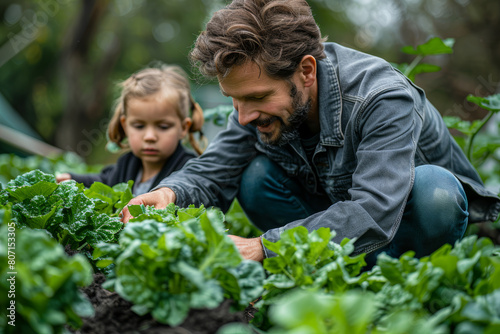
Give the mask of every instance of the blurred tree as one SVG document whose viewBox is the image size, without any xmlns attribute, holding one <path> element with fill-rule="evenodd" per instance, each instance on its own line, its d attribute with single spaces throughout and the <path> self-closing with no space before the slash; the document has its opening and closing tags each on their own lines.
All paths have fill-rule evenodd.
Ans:
<svg viewBox="0 0 500 334">
<path fill-rule="evenodd" d="M 105 132 L 113 101 L 117 96 L 116 83 L 155 60 L 179 64 L 190 74 L 191 70 L 187 55 L 210 13 L 230 0 L 180 0 L 158 1 L 132 0 L 5 0 L 0 3 L 0 92 L 20 114 L 47 142 L 67 150 L 73 150 L 90 162 L 106 162 L 113 158 L 102 149 L 106 143 Z M 363 0 L 308 0 L 323 34 L 329 36 L 329 40 L 399 63 L 409 61 L 399 50 L 403 46 L 421 44 L 432 36 L 456 39 L 454 54 L 437 57 L 431 61 L 443 67 L 441 72 L 417 76 L 417 83 L 425 89 L 429 97 L 442 113 L 470 119 L 482 117 L 481 111 L 466 101 L 467 94 L 486 96 L 498 91 L 500 78 L 500 34 L 500 2 L 493 0 L 393 0 L 386 1 Z M 204 108 L 220 101 L 210 89 L 208 93 L 199 89 L 199 102 Z M 204 86 L 212 82 L 200 82 Z M 209 102 L 203 98 L 215 99 Z"/>
<path fill-rule="evenodd" d="M 101 48 L 100 56 L 92 59 L 92 48 L 103 19 L 108 9 L 110 1 L 106 0 L 82 0 L 80 9 L 74 19 L 73 26 L 66 31 L 65 41 L 59 55 L 58 68 L 62 99 L 62 113 L 60 121 L 54 134 L 54 141 L 56 145 L 66 150 L 75 151 L 81 155 L 87 156 L 95 145 L 105 139 L 102 126 L 95 129 L 95 124 L 105 116 L 106 97 L 109 90 L 109 77 L 119 55 L 120 47 L 120 41 L 113 36 Z"/>
<path fill-rule="evenodd" d="M 74 151 L 91 162 L 105 160 L 103 147 L 106 142 L 106 129 L 113 103 L 118 94 L 116 83 L 125 79 L 134 72 L 156 61 L 179 64 L 190 74 L 190 67 L 187 55 L 209 12 L 222 4 L 218 1 L 186 0 L 155 2 L 140 0 L 41 0 L 34 1 L 20 0 L 0 3 L 0 50 L 0 91 L 11 104 L 40 134 L 46 141 L 66 150 Z"/>
</svg>

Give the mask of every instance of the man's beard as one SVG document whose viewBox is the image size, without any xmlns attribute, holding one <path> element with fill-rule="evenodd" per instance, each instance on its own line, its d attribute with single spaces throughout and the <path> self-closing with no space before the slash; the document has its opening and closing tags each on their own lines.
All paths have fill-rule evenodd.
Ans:
<svg viewBox="0 0 500 334">
<path fill-rule="evenodd" d="M 312 99 L 310 98 L 304 103 L 302 103 L 302 93 L 298 91 L 296 85 L 292 82 L 289 83 L 291 84 L 290 95 L 292 98 L 292 114 L 287 118 L 287 123 L 286 125 L 282 118 L 275 116 L 270 117 L 265 120 L 256 120 L 250 123 L 255 126 L 266 126 L 277 120 L 280 122 L 280 127 L 277 134 L 273 133 L 260 133 L 260 137 L 263 142 L 269 145 L 283 146 L 293 140 L 300 138 L 299 128 L 307 119 L 312 103 Z"/>
</svg>

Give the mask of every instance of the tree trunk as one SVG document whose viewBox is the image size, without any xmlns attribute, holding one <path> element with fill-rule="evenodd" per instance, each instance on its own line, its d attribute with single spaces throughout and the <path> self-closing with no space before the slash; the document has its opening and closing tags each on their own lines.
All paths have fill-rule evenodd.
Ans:
<svg viewBox="0 0 500 334">
<path fill-rule="evenodd" d="M 73 28 L 69 30 L 66 39 L 66 45 L 61 56 L 61 77 L 63 97 L 63 114 L 55 135 L 55 144 L 65 150 L 74 152 L 86 159 L 92 152 L 95 147 L 102 147 L 106 140 L 106 131 L 107 119 L 103 116 L 108 114 L 108 108 L 106 102 L 109 83 L 108 79 L 112 69 L 117 60 L 120 47 L 116 38 L 106 46 L 102 56 L 96 61 L 90 61 L 90 47 L 109 4 L 109 0 L 81 0 L 81 10 Z"/>
</svg>

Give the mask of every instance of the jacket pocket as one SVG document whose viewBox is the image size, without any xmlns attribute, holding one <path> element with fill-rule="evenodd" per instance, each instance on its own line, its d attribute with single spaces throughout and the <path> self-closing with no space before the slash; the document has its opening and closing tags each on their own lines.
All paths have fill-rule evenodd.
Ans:
<svg viewBox="0 0 500 334">
<path fill-rule="evenodd" d="M 348 191 L 352 186 L 352 177 L 351 173 L 346 175 L 328 175 L 325 180 L 326 186 L 325 190 L 332 201 L 336 202 L 337 201 L 341 201 L 350 200 L 351 197 Z"/>
</svg>

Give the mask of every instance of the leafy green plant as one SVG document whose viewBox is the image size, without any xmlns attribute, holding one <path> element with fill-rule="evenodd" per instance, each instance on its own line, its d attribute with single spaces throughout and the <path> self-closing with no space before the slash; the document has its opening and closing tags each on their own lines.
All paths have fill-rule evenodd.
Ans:
<svg viewBox="0 0 500 334">
<path fill-rule="evenodd" d="M 266 333 L 273 334 L 333 334 L 372 333 L 409 334 L 448 333 L 447 327 L 426 316 L 420 316 L 412 312 L 399 310 L 391 314 L 384 323 L 375 323 L 379 306 L 375 294 L 369 291 L 355 290 L 349 290 L 343 293 L 333 294 L 313 289 L 297 289 L 287 292 L 270 307 L 269 315 L 271 327 Z M 264 333 L 252 326 L 241 324 L 231 324 L 220 329 L 216 334 L 247 334 Z"/>
<path fill-rule="evenodd" d="M 375 318 L 377 323 L 384 324 L 389 322 L 391 314 L 402 311 L 414 314 L 418 317 L 427 317 L 437 324 L 454 326 L 461 322 L 462 310 L 481 296 L 486 296 L 500 290 L 500 258 L 498 254 L 499 248 L 494 245 L 490 239 L 477 237 L 472 235 L 456 243 L 454 247 L 448 244 L 442 247 L 427 257 L 420 259 L 415 259 L 412 252 L 405 253 L 398 260 L 381 253 L 377 259 L 377 266 L 373 268 L 369 276 L 378 277 L 378 282 L 374 285 L 369 284 L 364 287 L 375 292 L 379 309 Z M 381 287 L 380 283 L 383 280 L 387 281 Z"/>
<path fill-rule="evenodd" d="M 253 333 L 255 327 L 268 333 L 309 333 L 314 334 L 337 333 L 495 333 L 500 325 L 498 298 L 500 291 L 500 247 L 494 245 L 490 239 L 469 236 L 453 245 L 445 245 L 427 257 L 416 259 L 413 252 L 406 252 L 398 260 L 381 253 L 373 270 L 359 274 L 358 266 L 363 263 L 362 258 L 345 258 L 351 251 L 350 242 L 344 241 L 341 246 L 329 242 L 329 231 L 305 233 L 299 228 L 294 232 L 284 236 L 278 243 L 269 244 L 278 255 L 278 260 L 269 262 L 267 258 L 264 263 L 269 269 L 288 273 L 283 275 L 270 273 L 265 282 L 264 303 L 260 302 L 255 306 L 262 307 L 250 327 L 233 326 L 222 329 L 219 334 L 227 334 L 234 330 L 244 334 Z M 330 284 L 324 284 L 325 280 L 317 280 L 325 270 L 332 272 Z M 354 263 L 354 267 L 350 269 L 339 260 Z M 284 258 L 292 258 L 296 252 L 296 258 L 287 262 Z M 316 263 L 305 259 L 319 259 Z M 329 256 L 333 258 L 331 263 L 326 260 Z M 348 270 L 339 270 L 342 266 Z"/>
<path fill-rule="evenodd" d="M 220 127 L 225 126 L 227 122 L 227 118 L 228 118 L 230 114 L 234 109 L 232 105 L 220 105 L 214 108 L 204 110 L 204 118 L 205 122 L 213 122 L 213 124 Z"/>
<path fill-rule="evenodd" d="M 104 213 L 112 217 L 117 217 L 123 209 L 133 197 L 132 188 L 134 181 L 130 180 L 126 183 L 119 183 L 111 187 L 100 182 L 94 182 L 89 188 L 84 190 L 84 195 L 93 201 L 95 205 L 95 210 L 99 213 Z"/>
<path fill-rule="evenodd" d="M 52 174 L 59 172 L 66 172 L 71 170 L 75 173 L 83 174 L 92 173 L 98 173 L 102 169 L 102 165 L 89 165 L 85 164 L 82 158 L 71 152 L 66 152 L 66 153 L 49 157 L 37 156 L 20 157 L 14 154 L 0 154 L 0 184 L 5 184 L 18 176 L 37 169 L 45 173 Z"/>
<path fill-rule="evenodd" d="M 329 292 L 343 292 L 354 286 L 359 286 L 367 277 L 367 273 L 361 273 L 362 268 L 367 264 L 364 260 L 365 253 L 351 258 L 350 254 L 354 251 L 354 240 L 344 239 L 341 244 L 336 244 L 332 240 L 336 233 L 327 228 L 320 228 L 309 233 L 305 227 L 299 226 L 282 232 L 280 240 L 276 242 L 271 242 L 265 239 L 263 241 L 264 246 L 270 251 L 274 252 L 276 256 L 264 259 L 263 266 L 268 275 L 264 282 L 264 293 L 261 300 L 255 305 L 260 311 L 251 322 L 263 330 L 269 328 L 268 317 L 267 313 L 269 305 L 273 305 L 280 299 L 282 295 L 294 289 L 319 289 Z"/>
<path fill-rule="evenodd" d="M 130 206 L 131 213 L 138 216 L 127 224 L 120 236 L 118 244 L 101 244 L 96 252 L 96 256 L 106 256 L 107 260 L 100 262 L 103 267 L 112 262 L 115 266 L 106 286 L 113 289 L 121 296 L 134 304 L 133 310 L 140 315 L 150 312 L 157 321 L 177 326 L 184 320 L 191 308 L 215 308 L 226 298 L 232 299 L 240 307 L 244 307 L 257 298 L 262 291 L 264 272 L 261 265 L 255 261 L 243 260 L 233 242 L 224 233 L 224 216 L 220 210 L 190 207 L 182 209 L 171 205 L 161 210 L 139 206 Z"/>
<path fill-rule="evenodd" d="M 112 188 L 102 184 L 95 184 L 86 191 L 82 185 L 72 181 L 63 182 L 57 185 L 54 175 L 35 170 L 21 175 L 7 183 L 6 188 L 0 192 L 0 204 L 10 203 L 12 207 L 12 218 L 18 228 L 45 229 L 62 245 L 68 245 L 75 249 L 81 249 L 88 245 L 93 246 L 100 242 L 116 242 L 115 236 L 121 229 L 123 225 L 117 216 L 120 209 L 133 197 L 130 190 L 132 183 L 116 185 Z"/>
<path fill-rule="evenodd" d="M 320 228 L 309 233 L 305 227 L 299 226 L 282 232 L 280 240 L 274 243 L 264 239 L 263 244 L 269 250 L 274 252 L 277 256 L 264 259 L 263 267 L 270 273 L 264 284 L 265 289 L 274 295 L 279 291 L 283 291 L 298 287 L 306 287 L 323 288 L 328 291 L 342 292 L 348 289 L 350 285 L 358 285 L 364 280 L 366 275 L 360 274 L 362 269 L 366 264 L 364 260 L 365 253 L 354 257 L 349 256 L 354 250 L 354 240 L 344 239 L 340 245 L 330 240 L 335 236 L 335 232 L 331 232 L 329 228 Z M 271 295 L 264 295 L 264 300 L 268 299 Z"/>
<path fill-rule="evenodd" d="M 357 291 L 355 292 L 350 291 L 344 294 L 334 295 L 324 293 L 311 290 L 307 291 L 301 290 L 296 290 L 282 298 L 282 303 L 277 304 L 270 309 L 270 316 L 271 322 L 275 324 L 274 328 L 268 332 L 273 334 L 286 333 L 325 334 L 331 333 L 348 334 L 364 334 L 370 326 L 376 307 L 372 294 Z"/>
<path fill-rule="evenodd" d="M 497 290 L 489 294 L 482 296 L 477 296 L 467 303 L 460 309 L 460 312 L 456 312 L 454 316 L 453 322 L 457 324 L 455 333 L 460 334 L 479 334 L 486 333 L 491 334 L 500 332 L 500 290 Z"/>
<path fill-rule="evenodd" d="M 461 135 L 454 136 L 456 140 L 462 148 L 468 159 L 473 163 L 476 168 L 480 168 L 484 164 L 487 159 L 494 159 L 496 163 L 500 163 L 499 158 L 494 155 L 495 151 L 500 147 L 500 140 L 498 136 L 484 135 L 485 138 L 479 138 L 480 132 L 493 116 L 500 111 L 500 94 L 484 97 L 479 97 L 472 95 L 467 96 L 467 100 L 488 111 L 488 112 L 482 119 L 473 121 L 472 122 L 463 120 L 457 117 L 446 116 L 444 119 L 448 127 L 458 130 Z"/>
<path fill-rule="evenodd" d="M 134 205 L 128 206 L 130 212 L 134 218 L 130 221 L 142 221 L 148 219 L 153 219 L 171 224 L 179 223 L 181 219 L 185 220 L 189 218 L 195 218 L 206 209 L 202 206 L 198 208 L 191 206 L 187 208 L 179 209 L 175 204 L 170 204 L 164 209 L 157 209 L 150 206 L 146 207 L 143 205 Z M 224 216 L 224 223 L 227 234 L 236 235 L 242 237 L 257 237 L 263 233 L 251 223 L 239 203 L 237 199 L 235 199 Z"/>
<path fill-rule="evenodd" d="M 263 232 L 259 230 L 256 226 L 252 224 L 236 198 L 235 198 L 233 202 L 228 210 L 225 214 L 225 224 L 229 234 L 235 235 L 248 238 L 257 237 L 261 236 Z"/>
<path fill-rule="evenodd" d="M 478 171 L 483 181 L 486 182 L 499 183 L 500 179 L 498 176 L 500 172 L 500 158 L 495 154 L 500 145 L 500 140 L 497 136 L 480 133 L 483 128 L 494 115 L 500 111 L 500 94 L 484 97 L 480 97 L 472 95 L 468 95 L 467 100 L 488 111 L 487 115 L 481 119 L 470 122 L 454 116 L 447 116 L 443 117 L 446 124 L 449 129 L 457 130 L 459 134 L 454 134 L 454 138 L 466 155 L 468 159 Z M 426 43 L 414 47 L 412 46 L 405 46 L 400 50 L 404 53 L 416 56 L 411 63 L 391 64 L 405 74 L 410 80 L 415 81 L 416 74 L 439 71 L 441 68 L 436 65 L 421 63 L 425 57 L 429 56 L 453 53 L 454 39 L 449 38 L 444 40 L 437 37 L 429 39 Z"/>
<path fill-rule="evenodd" d="M 402 52 L 410 55 L 414 55 L 415 57 L 411 63 L 393 64 L 392 65 L 397 68 L 411 80 L 414 81 L 417 74 L 433 72 L 438 72 L 441 68 L 440 66 L 421 62 L 425 57 L 444 54 L 449 54 L 453 52 L 454 39 L 450 38 L 444 40 L 438 37 L 430 38 L 427 42 L 416 47 L 406 46 L 401 49 Z"/>
<path fill-rule="evenodd" d="M 391 321 L 383 325 L 377 325 L 373 322 L 376 316 L 378 304 L 374 294 L 358 290 L 350 290 L 345 293 L 333 295 L 313 290 L 296 290 L 286 296 L 282 303 L 271 307 L 270 316 L 271 320 L 275 325 L 268 333 L 273 334 L 297 333 L 318 334 L 333 334 L 396 333 L 415 334 L 438 333 L 445 333 L 447 332 L 425 317 L 419 317 L 412 313 L 399 311 L 391 315 Z"/>
<path fill-rule="evenodd" d="M 92 269 L 84 256 L 78 254 L 71 257 L 67 256 L 62 246 L 58 244 L 43 231 L 30 229 L 16 230 L 14 241 L 8 239 L 8 231 L 14 230 L 14 224 L 5 221 L 0 228 L 0 292 L 2 296 L 0 300 L 0 332 L 7 333 L 64 333 L 66 324 L 78 329 L 82 323 L 81 317 L 92 316 L 94 311 L 91 304 L 77 288 L 92 283 Z M 15 251 L 15 264 L 8 264 L 12 254 L 7 252 L 8 246 Z M 1 216 L 8 217 L 8 208 L 0 208 Z M 8 308 L 15 308 L 14 314 Z M 12 313 L 15 318 L 9 318 Z"/>
<path fill-rule="evenodd" d="M 158 209 L 152 206 L 136 205 L 132 205 L 128 206 L 130 213 L 134 218 L 130 219 L 130 222 L 138 222 L 151 219 L 170 225 L 177 225 L 182 221 L 191 219 L 192 218 L 197 218 L 206 211 L 205 206 L 195 207 L 193 204 L 186 208 L 180 208 L 171 202 L 163 209 Z"/>
</svg>

